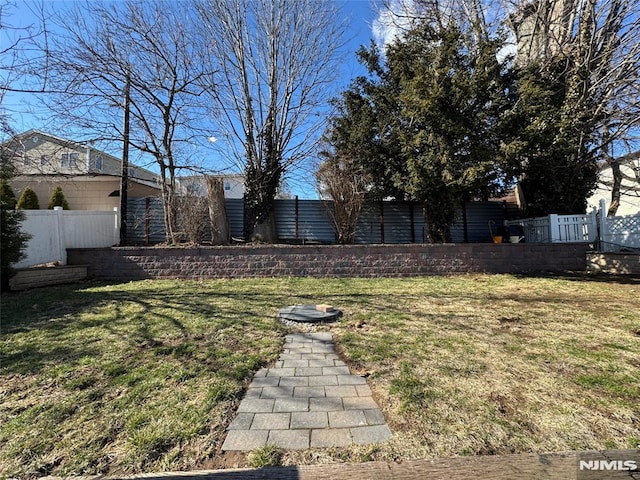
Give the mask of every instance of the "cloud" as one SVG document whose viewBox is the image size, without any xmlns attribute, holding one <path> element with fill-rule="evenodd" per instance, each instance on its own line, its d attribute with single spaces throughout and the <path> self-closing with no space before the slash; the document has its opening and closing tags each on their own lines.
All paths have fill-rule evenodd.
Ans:
<svg viewBox="0 0 640 480">
<path fill-rule="evenodd" d="M 412 23 L 418 16 L 418 9 L 414 0 L 391 0 L 379 8 L 377 17 L 372 24 L 372 33 L 375 41 L 382 49 L 399 38 L 401 39 L 406 31 L 410 28 Z"/>
</svg>

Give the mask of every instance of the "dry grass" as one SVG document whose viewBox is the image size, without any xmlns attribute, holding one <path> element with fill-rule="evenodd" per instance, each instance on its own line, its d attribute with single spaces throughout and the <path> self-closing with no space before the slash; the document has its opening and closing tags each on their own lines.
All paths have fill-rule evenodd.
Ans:
<svg viewBox="0 0 640 480">
<path fill-rule="evenodd" d="M 443 456 L 640 447 L 640 281 L 590 276 L 543 278 L 483 275 L 403 279 L 269 279 L 199 282 L 165 281 L 44 289 L 3 297 L 0 394 L 0 430 L 0 476 L 59 475 L 153 471 L 247 465 L 246 456 L 219 453 L 225 428 L 253 370 L 276 359 L 284 330 L 272 319 L 278 307 L 294 303 L 333 303 L 345 311 L 342 320 L 330 326 L 343 357 L 368 380 L 395 436 L 383 445 L 284 453 L 281 464 L 407 459 Z"/>
<path fill-rule="evenodd" d="M 344 321 L 333 328 L 342 352 L 356 370 L 368 375 L 368 380 L 395 434 L 393 442 L 354 455 L 387 460 L 439 456 L 538 452 L 614 448 L 640 447 L 640 282 L 621 283 L 584 278 L 518 278 L 510 276 L 477 276 L 469 277 L 411 279 L 389 282 L 383 290 L 367 289 L 369 301 L 360 302 L 347 309 Z"/>
</svg>

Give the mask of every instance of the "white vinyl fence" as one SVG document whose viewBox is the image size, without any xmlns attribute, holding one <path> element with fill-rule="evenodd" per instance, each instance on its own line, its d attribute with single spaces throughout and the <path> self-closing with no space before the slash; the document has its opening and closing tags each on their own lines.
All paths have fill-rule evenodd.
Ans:
<svg viewBox="0 0 640 480">
<path fill-rule="evenodd" d="M 553 214 L 543 217 L 534 218 L 509 221 L 505 222 L 505 227 L 520 225 L 523 229 L 524 240 L 528 243 L 570 243 L 595 242 L 597 238 L 597 230 L 598 226 L 597 222 L 596 211 L 592 211 L 591 213 L 582 215 L 559 215 Z"/>
<path fill-rule="evenodd" d="M 604 252 L 614 252 L 626 249 L 636 249 L 640 250 L 640 214 L 623 216 L 618 216 L 606 217 L 606 203 L 603 198 L 600 202 L 600 222 L 599 226 L 600 230 L 600 250 Z"/>
<path fill-rule="evenodd" d="M 66 248 L 94 248 L 115 246 L 119 243 L 119 233 L 120 221 L 118 209 L 111 211 L 63 210 L 59 206 L 52 210 L 25 210 L 25 219 L 21 225 L 22 231 L 31 235 L 30 239 L 24 252 L 27 256 L 12 266 L 16 268 L 25 268 L 36 265 L 53 262 L 57 262 L 62 265 L 66 265 Z"/>
</svg>

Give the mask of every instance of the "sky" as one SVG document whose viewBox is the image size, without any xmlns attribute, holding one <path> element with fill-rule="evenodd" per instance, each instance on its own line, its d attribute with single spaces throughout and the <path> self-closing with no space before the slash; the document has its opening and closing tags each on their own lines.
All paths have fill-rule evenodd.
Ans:
<svg viewBox="0 0 640 480">
<path fill-rule="evenodd" d="M 357 61 L 355 52 L 363 45 L 368 45 L 373 38 L 381 42 L 388 39 L 390 32 L 380 28 L 377 21 L 379 0 L 329 0 L 337 3 L 343 13 L 348 26 L 345 38 L 346 43 L 342 52 L 344 59 L 332 96 L 336 96 L 349 86 L 352 79 L 365 73 L 365 69 Z M 10 123 L 15 131 L 22 132 L 32 129 L 47 131 L 46 122 L 42 119 L 49 113 L 42 109 L 33 95 L 7 93 L 3 100 L 3 109 L 9 113 Z M 317 198 L 315 187 L 314 173 L 317 159 L 313 159 L 290 174 L 287 179 L 286 190 L 292 195 L 297 195 L 301 198 Z M 17 27 L 39 23 L 33 12 L 37 8 L 38 0 L 16 0 L 11 17 L 2 19 L 4 23 Z M 48 7 L 67 6 L 73 0 L 44 0 Z M 3 49 L 7 47 L 9 40 L 6 35 L 0 34 Z M 213 169 L 227 167 L 216 164 L 215 159 L 208 162 Z M 117 155 L 117 151 L 108 153 Z M 142 159 L 137 163 L 146 163 Z"/>
</svg>

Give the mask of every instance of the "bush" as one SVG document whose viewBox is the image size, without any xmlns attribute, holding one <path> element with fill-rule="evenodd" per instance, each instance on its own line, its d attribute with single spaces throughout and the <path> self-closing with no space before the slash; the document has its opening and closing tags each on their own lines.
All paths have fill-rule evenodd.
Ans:
<svg viewBox="0 0 640 480">
<path fill-rule="evenodd" d="M 57 206 L 61 207 L 65 210 L 69 210 L 70 208 L 68 203 L 65 198 L 61 186 L 57 186 L 53 192 L 48 205 L 48 209 L 52 209 Z"/>
<path fill-rule="evenodd" d="M 35 210 L 40 209 L 39 202 L 37 195 L 30 187 L 26 187 L 23 191 L 18 201 L 17 205 L 17 209 L 28 210 L 34 209 Z"/>
</svg>

